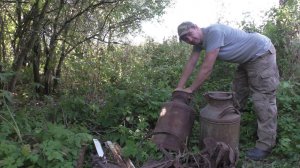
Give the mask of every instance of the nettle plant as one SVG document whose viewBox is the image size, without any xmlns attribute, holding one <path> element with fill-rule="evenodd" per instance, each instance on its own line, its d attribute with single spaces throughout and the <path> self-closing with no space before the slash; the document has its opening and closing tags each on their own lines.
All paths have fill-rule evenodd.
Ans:
<svg viewBox="0 0 300 168">
<path fill-rule="evenodd" d="M 18 125 L 24 125 L 18 132 L 12 125 L 8 123 L 9 121 L 2 120 L 1 124 L 0 149 L 0 167 L 12 168 L 19 167 L 74 167 L 78 158 L 79 152 L 83 145 L 92 142 L 92 136 L 82 131 L 74 129 L 68 129 L 63 126 L 59 124 L 45 123 L 39 123 L 39 121 L 29 121 L 26 119 L 19 120 L 16 118 Z M 28 123 L 31 123 L 32 127 L 29 126 Z M 2 111 L 1 115 L 6 112 Z"/>
<path fill-rule="evenodd" d="M 278 93 L 278 144 L 275 150 L 278 154 L 282 154 L 290 156 L 294 156 L 294 154 L 300 153 L 300 126 L 299 122 L 300 118 L 299 119 L 300 109 L 300 83 L 293 81 L 282 81 Z"/>
</svg>

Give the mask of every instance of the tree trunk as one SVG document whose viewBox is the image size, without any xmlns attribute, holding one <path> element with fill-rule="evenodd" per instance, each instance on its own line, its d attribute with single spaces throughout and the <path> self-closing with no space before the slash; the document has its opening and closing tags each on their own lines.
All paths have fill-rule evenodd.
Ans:
<svg viewBox="0 0 300 168">
<path fill-rule="evenodd" d="M 55 90 L 58 89 L 59 80 L 61 77 L 61 71 L 64 60 L 66 56 L 65 49 L 65 42 L 63 42 L 61 48 L 61 53 L 60 57 L 56 70 L 56 72 L 54 80 L 54 88 Z"/>
<path fill-rule="evenodd" d="M 6 63 L 6 50 L 4 38 L 4 24 L 5 24 L 3 16 L 1 14 L 0 19 L 0 72 L 3 72 L 4 69 L 3 68 L 4 63 Z"/>
<path fill-rule="evenodd" d="M 22 67 L 24 60 L 32 49 L 38 36 L 38 34 L 41 30 L 42 25 L 46 11 L 48 7 L 49 1 L 46 1 L 41 12 L 39 14 L 39 9 L 38 2 L 39 4 L 38 0 L 34 5 L 31 10 L 31 14 L 33 19 L 32 24 L 33 25 L 31 28 L 23 30 L 21 31 L 25 32 L 22 36 L 19 41 L 19 48 L 16 52 L 16 55 L 12 68 L 15 73 L 15 74 L 10 81 L 9 84 L 8 90 L 10 91 L 14 91 L 15 90 L 15 86 L 18 78 L 18 74 L 20 70 Z"/>
<path fill-rule="evenodd" d="M 53 86 L 53 81 L 52 79 L 54 75 L 54 69 L 56 62 L 55 51 L 57 43 L 57 38 L 58 36 L 54 30 L 55 35 L 54 33 L 52 37 L 51 37 L 49 50 L 46 61 L 45 66 L 44 77 L 45 75 L 44 88 L 44 93 L 48 95 L 49 94 L 51 93 Z"/>
<path fill-rule="evenodd" d="M 23 64 L 24 59 L 25 57 L 29 52 L 32 48 L 34 43 L 35 43 L 36 37 L 37 36 L 36 33 L 32 33 L 31 38 L 28 40 L 22 40 L 21 45 L 22 43 L 24 47 L 21 48 L 21 50 L 17 56 L 15 61 L 12 67 L 13 71 L 16 73 L 12 78 L 10 81 L 9 87 L 9 91 L 14 91 L 15 87 L 18 77 L 18 73 L 20 70 Z"/>
<path fill-rule="evenodd" d="M 59 81 L 59 80 L 61 77 L 61 72 L 65 57 L 67 56 L 66 49 L 66 41 L 64 41 L 66 40 L 62 41 L 61 50 L 61 52 L 58 64 L 56 68 L 56 71 L 54 80 L 54 84 L 53 88 L 54 90 L 58 89 Z M 63 33 L 63 39 L 67 39 L 67 37 L 70 26 L 68 24 L 65 29 Z"/>
<path fill-rule="evenodd" d="M 52 76 L 51 72 L 51 68 L 50 66 L 52 65 L 50 65 L 52 57 L 50 54 L 50 51 L 48 51 L 46 56 L 46 60 L 44 68 L 44 92 L 46 95 L 50 94 L 51 80 L 51 76 Z"/>
<path fill-rule="evenodd" d="M 34 82 L 36 85 L 35 87 L 36 93 L 41 94 L 42 92 L 41 81 L 39 72 L 40 68 L 40 62 L 41 52 L 41 48 L 40 39 L 38 38 L 35 43 L 34 47 L 33 48 L 33 53 L 32 58 L 33 70 Z"/>
</svg>

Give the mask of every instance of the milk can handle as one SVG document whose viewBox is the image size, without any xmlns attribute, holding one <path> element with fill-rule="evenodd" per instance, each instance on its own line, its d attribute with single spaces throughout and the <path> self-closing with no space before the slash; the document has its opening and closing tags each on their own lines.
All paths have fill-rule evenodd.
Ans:
<svg viewBox="0 0 300 168">
<path fill-rule="evenodd" d="M 240 104 L 236 97 L 236 93 L 234 92 L 232 93 L 233 103 L 234 107 L 240 109 Z"/>
<path fill-rule="evenodd" d="M 231 112 L 233 112 L 239 115 L 240 115 L 240 114 L 239 110 L 232 106 L 229 106 L 225 108 L 218 116 L 220 118 L 224 117 L 225 115 Z"/>
</svg>

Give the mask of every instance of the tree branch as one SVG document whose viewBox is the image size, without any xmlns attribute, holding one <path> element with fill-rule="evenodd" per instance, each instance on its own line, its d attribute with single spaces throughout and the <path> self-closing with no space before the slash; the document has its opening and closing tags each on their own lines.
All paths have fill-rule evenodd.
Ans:
<svg viewBox="0 0 300 168">
<path fill-rule="evenodd" d="M 106 4 L 110 4 L 119 2 L 121 0 L 109 1 L 104 0 L 100 1 L 100 2 L 93 5 L 91 5 L 87 7 L 83 10 L 78 13 L 66 21 L 65 22 L 64 24 L 58 32 L 58 34 L 62 34 L 61 33 L 65 28 L 67 25 L 68 24 L 78 17 L 82 15 L 86 12 L 92 9 L 94 9 L 101 5 Z"/>
</svg>

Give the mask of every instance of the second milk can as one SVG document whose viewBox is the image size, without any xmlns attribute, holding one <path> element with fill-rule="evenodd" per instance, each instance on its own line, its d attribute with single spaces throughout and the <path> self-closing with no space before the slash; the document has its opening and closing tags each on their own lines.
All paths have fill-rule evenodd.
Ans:
<svg viewBox="0 0 300 168">
<path fill-rule="evenodd" d="M 200 121 L 201 125 L 200 136 L 200 143 L 203 148 L 203 139 L 208 137 L 213 138 L 217 141 L 224 142 L 229 145 L 233 150 L 238 151 L 239 140 L 240 122 L 240 114 L 238 110 L 234 106 L 233 92 L 207 92 L 204 96 L 208 104 L 200 111 Z"/>
</svg>

